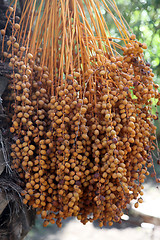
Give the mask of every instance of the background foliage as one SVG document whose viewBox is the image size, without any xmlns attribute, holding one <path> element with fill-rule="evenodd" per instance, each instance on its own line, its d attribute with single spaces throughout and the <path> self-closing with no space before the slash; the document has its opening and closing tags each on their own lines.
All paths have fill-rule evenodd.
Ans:
<svg viewBox="0 0 160 240">
<path fill-rule="evenodd" d="M 160 0 L 124 0 L 116 0 L 117 4 L 120 11 L 126 20 L 139 41 L 141 42 L 145 42 L 148 46 L 148 50 L 146 51 L 145 56 L 146 61 L 150 62 L 154 72 L 156 76 L 155 77 L 155 81 L 160 84 Z M 114 26 L 110 25 L 110 22 L 108 21 L 108 25 L 111 30 L 112 28 L 111 32 L 114 33 Z M 108 14 L 103 10 L 102 10 L 104 15 L 107 21 L 107 16 Z"/>
</svg>

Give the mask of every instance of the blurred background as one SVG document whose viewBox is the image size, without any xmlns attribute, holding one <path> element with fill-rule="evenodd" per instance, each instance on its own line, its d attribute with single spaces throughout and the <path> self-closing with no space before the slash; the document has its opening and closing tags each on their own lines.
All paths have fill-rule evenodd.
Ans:
<svg viewBox="0 0 160 240">
<path fill-rule="evenodd" d="M 42 220 L 37 217 L 36 223 L 32 230 L 24 240 L 90 240 L 96 240 L 98 239 L 103 240 L 107 239 L 118 240 L 132 239 L 137 240 L 141 239 L 148 240 L 160 240 L 160 209 L 159 205 L 160 201 L 160 188 L 156 182 L 154 177 L 149 176 L 146 180 L 143 200 L 145 201 L 138 209 L 134 209 L 133 205 L 129 205 L 127 210 L 126 210 L 122 220 L 122 224 L 115 224 L 111 227 L 98 228 L 98 223 L 82 225 L 78 220 L 72 218 L 64 221 L 61 230 L 55 225 L 50 225 L 46 228 L 42 228 Z M 145 60 L 151 64 L 155 77 L 155 82 L 160 85 L 160 0 L 118 0 L 116 1 L 120 11 L 126 20 L 139 41 L 147 44 L 148 48 L 145 53 Z M 108 26 L 111 31 L 112 36 L 116 36 L 114 26 L 108 19 L 107 12 L 103 9 L 101 9 L 104 16 L 105 16 Z M 157 163 L 159 156 L 159 152 L 155 152 L 157 157 L 154 157 L 155 169 L 157 173 L 157 177 L 160 177 L 160 167 Z M 157 139 L 160 140 L 160 123 L 158 119 L 155 123 L 157 127 Z M 158 110 L 153 107 L 153 112 Z M 160 112 L 160 108 L 159 106 L 158 112 Z M 153 171 L 151 168 L 151 176 Z"/>
</svg>

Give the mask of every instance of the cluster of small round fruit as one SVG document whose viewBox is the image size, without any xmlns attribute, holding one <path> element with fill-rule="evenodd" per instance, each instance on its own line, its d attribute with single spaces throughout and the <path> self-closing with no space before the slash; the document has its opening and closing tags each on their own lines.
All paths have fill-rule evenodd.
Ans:
<svg viewBox="0 0 160 240">
<path fill-rule="evenodd" d="M 83 223 L 99 219 L 101 227 L 108 222 L 110 226 L 114 221 L 119 222 L 126 205 L 133 199 L 137 199 L 135 206 L 142 202 L 144 176 L 150 173 L 146 170 L 152 166 L 151 152 L 154 148 L 153 143 L 155 139 L 156 128 L 151 120 L 158 118 L 151 113 L 152 99 L 159 99 L 158 87 L 153 81 L 153 74 L 148 64 L 144 62 L 142 56 L 145 45 L 132 40 L 123 50 L 124 55 L 106 57 L 102 50 L 98 49 L 94 58 L 91 58 L 91 67 L 83 73 L 79 71 L 69 74 L 58 87 L 50 79 L 47 66 L 41 67 L 40 61 L 42 49 L 39 49 L 36 57 L 29 53 L 25 57 L 27 64 L 22 56 L 26 48 L 18 45 L 15 38 L 9 40 L 8 45 L 14 45 L 14 55 L 10 59 L 10 66 L 17 69 L 17 73 L 13 73 L 13 82 L 9 85 L 13 92 L 9 98 L 15 101 L 9 108 L 12 115 L 12 125 L 10 129 L 14 136 L 15 141 L 12 145 L 12 167 L 16 169 L 25 183 L 25 187 L 23 192 L 24 198 L 23 202 L 30 205 L 37 210 L 44 220 L 44 226 L 47 226 L 49 222 L 54 223 L 56 218 L 57 225 L 61 227 L 61 220 L 75 215 Z M 84 74 L 85 85 L 79 83 Z M 54 96 L 50 91 L 54 87 Z M 5 56 L 9 54 L 5 52 Z"/>
<path fill-rule="evenodd" d="M 86 41 L 90 48 L 91 57 L 87 58 L 86 47 L 82 48 L 80 54 L 74 54 L 72 64 L 65 62 L 61 80 L 56 70 L 52 69 L 51 63 L 62 66 L 61 59 L 57 59 L 50 55 L 51 61 L 45 59 L 45 48 L 37 48 L 34 53 L 29 51 L 28 43 L 22 40 L 19 23 L 13 23 L 12 27 L 14 31 L 7 42 L 8 50 L 2 54 L 10 60 L 9 66 L 13 68 L 12 80 L 9 86 L 11 93 L 5 97 L 6 112 L 11 119 L 12 124 L 10 128 L 14 141 L 11 146 L 12 168 L 16 169 L 24 184 L 23 203 L 34 207 L 44 220 L 44 226 L 56 222 L 59 227 L 63 224 L 60 222 L 68 217 L 75 216 L 84 224 L 98 219 L 101 227 L 107 223 L 111 225 L 115 222 L 120 222 L 123 211 L 132 199 L 136 199 L 135 208 L 142 201 L 144 177 L 149 174 L 148 168 L 153 166 L 151 151 L 155 149 L 154 144 L 156 129 L 153 123 L 159 116 L 152 114 L 152 99 L 160 106 L 160 96 L 158 92 L 158 87 L 153 80 L 154 75 L 149 65 L 143 58 L 143 49 L 147 48 L 145 44 L 139 43 L 132 34 L 125 48 L 121 48 L 123 55 L 102 49 L 97 49 L 97 45 Z M 71 69 L 70 73 L 64 69 L 66 65 Z M 75 49 L 81 44 L 77 40 Z M 5 28 L 0 33 L 5 36 Z M 43 64 L 49 62 L 48 66 Z"/>
</svg>

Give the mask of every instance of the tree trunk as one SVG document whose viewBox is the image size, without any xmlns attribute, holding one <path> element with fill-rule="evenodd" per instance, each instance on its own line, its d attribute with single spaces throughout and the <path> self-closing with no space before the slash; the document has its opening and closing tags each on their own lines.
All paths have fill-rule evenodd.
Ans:
<svg viewBox="0 0 160 240">
<path fill-rule="evenodd" d="M 35 217 L 35 211 L 30 208 L 30 209 L 23 205 L 22 200 L 20 193 L 22 190 L 20 186 L 20 180 L 16 172 L 10 168 L 11 163 L 10 154 L 10 146 L 11 138 L 9 128 L 10 127 L 7 120 L 8 117 L 5 114 L 3 107 L 3 96 L 4 92 L 9 94 L 8 92 L 7 85 L 10 80 L 9 76 L 12 72 L 7 63 L 0 60 L 0 236 L 0 240 L 22 240 L 26 235 L 29 231 L 34 223 Z M 6 20 L 5 13 L 7 8 L 6 1 L 0 0 L 0 29 L 4 29 Z M 6 33 L 8 36 L 11 35 L 11 26 L 8 26 Z M 1 60 L 1 54 L 2 36 L 0 32 L 0 58 Z M 20 5 L 23 9 L 24 0 L 20 0 Z M 5 41 L 7 41 L 7 36 L 6 37 Z"/>
</svg>

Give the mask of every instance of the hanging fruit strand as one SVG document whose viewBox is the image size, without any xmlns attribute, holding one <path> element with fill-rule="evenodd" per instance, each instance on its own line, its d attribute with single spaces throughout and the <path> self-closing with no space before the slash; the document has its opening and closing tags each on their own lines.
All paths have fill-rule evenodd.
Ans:
<svg viewBox="0 0 160 240">
<path fill-rule="evenodd" d="M 4 100 L 6 104 L 11 122 L 10 130 L 15 140 L 12 144 L 12 168 L 17 172 L 24 183 L 23 202 L 36 209 L 44 221 L 44 226 L 55 223 L 61 228 L 61 220 L 74 215 L 84 224 L 98 220 L 100 228 L 107 223 L 111 226 L 114 222 L 120 222 L 123 211 L 133 199 L 137 200 L 135 207 L 143 202 L 142 198 L 145 178 L 149 175 L 148 168 L 152 167 L 155 174 L 152 156 L 152 151 L 158 146 L 154 142 L 156 138 L 156 128 L 152 121 L 157 119 L 157 115 L 152 114 L 152 99 L 160 106 L 160 96 L 158 92 L 158 87 L 153 80 L 154 75 L 151 68 L 144 60 L 143 50 L 147 49 L 146 44 L 138 42 L 135 35 L 129 34 L 130 29 L 117 7 L 115 1 L 81 0 L 42 1 L 28 0 L 25 6 L 19 24 L 12 22 L 13 33 L 8 42 L 8 51 L 2 54 L 11 60 L 9 64 L 13 69 L 12 80 L 9 87 L 12 96 L 6 96 Z M 108 24 L 101 12 L 102 6 L 118 32 L 112 37 Z M 1 30 L 4 36 L 8 23 L 15 14 L 17 1 L 12 1 L 13 8 L 9 14 L 5 29 Z M 4 52 L 4 39 L 3 37 L 2 49 Z"/>
</svg>

